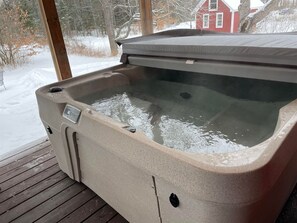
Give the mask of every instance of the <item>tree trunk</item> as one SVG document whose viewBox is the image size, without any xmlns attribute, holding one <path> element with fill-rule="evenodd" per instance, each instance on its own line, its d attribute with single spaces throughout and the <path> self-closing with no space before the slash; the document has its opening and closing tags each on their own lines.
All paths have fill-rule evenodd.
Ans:
<svg viewBox="0 0 297 223">
<path fill-rule="evenodd" d="M 254 13 L 252 13 L 245 17 L 240 25 L 239 30 L 241 32 L 246 33 L 251 32 L 256 29 L 256 24 L 261 21 L 272 11 L 278 8 L 279 0 L 269 0 L 263 7 L 256 12 Z M 242 1 L 246 1 L 247 0 L 242 0 Z M 251 0 L 248 0 L 249 1 Z"/>
<path fill-rule="evenodd" d="M 153 26 L 152 9 L 152 4 L 151 0 L 140 0 L 140 7 L 141 19 L 141 23 L 142 35 L 147 35 L 153 33 Z"/>
<path fill-rule="evenodd" d="M 112 3 L 108 0 L 102 0 L 103 12 L 104 19 L 107 33 L 109 41 L 111 53 L 112 56 L 114 56 L 118 54 L 118 49 L 115 40 L 114 27 L 113 20 Z"/>
<path fill-rule="evenodd" d="M 245 20 L 250 13 L 250 0 L 241 0 L 240 3 L 239 8 L 238 6 L 239 18 L 239 32 L 241 32 L 245 29 L 244 24 Z"/>
</svg>

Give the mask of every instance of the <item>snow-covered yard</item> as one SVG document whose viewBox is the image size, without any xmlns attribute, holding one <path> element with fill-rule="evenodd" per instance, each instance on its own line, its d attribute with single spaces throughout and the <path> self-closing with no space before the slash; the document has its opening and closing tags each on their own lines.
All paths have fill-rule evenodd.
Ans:
<svg viewBox="0 0 297 223">
<path fill-rule="evenodd" d="M 273 11 L 269 13 L 269 15 L 260 22 L 257 25 L 256 32 L 259 33 L 272 33 L 289 32 L 293 32 L 297 30 L 297 9 L 295 9 L 285 8 L 285 9 Z"/>
<path fill-rule="evenodd" d="M 37 104 L 35 96 L 35 90 L 44 85 L 57 81 L 54 66 L 48 48 L 44 48 L 39 54 L 31 58 L 31 62 L 14 69 L 5 70 L 4 75 L 4 81 L 6 88 L 0 87 L 0 156 L 25 144 L 29 143 L 46 135 L 46 134 L 39 117 Z M 119 58 L 117 57 L 96 58 L 70 55 L 69 58 L 73 75 L 74 76 L 80 75 L 107 67 L 118 63 Z"/>
</svg>

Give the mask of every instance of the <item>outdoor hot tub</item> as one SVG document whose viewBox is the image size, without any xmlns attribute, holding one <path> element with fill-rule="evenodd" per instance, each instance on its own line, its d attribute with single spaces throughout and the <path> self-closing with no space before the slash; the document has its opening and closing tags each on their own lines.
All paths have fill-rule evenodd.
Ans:
<svg viewBox="0 0 297 223">
<path fill-rule="evenodd" d="M 193 33 L 193 31 L 172 31 L 124 41 L 122 60 L 123 64 L 43 87 L 36 92 L 41 118 L 56 154 L 60 168 L 72 178 L 85 184 L 100 196 L 129 221 L 139 223 L 167 222 L 171 223 L 218 222 L 274 222 L 296 183 L 297 177 L 297 74 L 297 39 L 295 34 L 277 35 L 228 35 L 209 33 Z"/>
</svg>

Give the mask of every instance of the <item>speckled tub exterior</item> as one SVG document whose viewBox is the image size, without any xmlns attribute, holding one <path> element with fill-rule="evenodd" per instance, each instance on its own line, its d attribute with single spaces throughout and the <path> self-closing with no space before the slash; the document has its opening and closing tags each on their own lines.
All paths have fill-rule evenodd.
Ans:
<svg viewBox="0 0 297 223">
<path fill-rule="evenodd" d="M 273 135 L 262 143 L 244 150 L 228 153 L 192 154 L 168 148 L 149 139 L 140 131 L 133 133 L 124 128 L 125 124 L 117 122 L 93 110 L 92 107 L 76 99 L 92 93 L 116 86 L 127 84 L 132 80 L 145 78 L 146 69 L 138 66 L 126 65 L 120 65 L 110 68 L 43 87 L 36 91 L 40 114 L 43 123 L 56 154 L 60 168 L 72 178 L 85 184 L 100 196 L 129 221 L 136 223 L 151 223 L 164 222 L 173 223 L 216 222 L 220 223 L 270 222 L 274 222 L 295 184 L 297 177 L 297 125 L 297 100 L 292 101 L 280 110 L 276 128 Z M 81 113 L 76 124 L 62 116 L 66 105 L 75 106 Z M 53 86 L 62 88 L 62 91 L 53 93 L 49 91 Z"/>
</svg>

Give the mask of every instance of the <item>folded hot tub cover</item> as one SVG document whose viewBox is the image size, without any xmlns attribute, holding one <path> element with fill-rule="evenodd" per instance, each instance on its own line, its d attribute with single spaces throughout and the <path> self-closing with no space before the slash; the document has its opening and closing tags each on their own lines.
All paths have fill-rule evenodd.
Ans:
<svg viewBox="0 0 297 223">
<path fill-rule="evenodd" d="M 118 44 L 122 45 L 124 58 L 130 55 L 161 57 L 174 58 L 181 58 L 199 60 L 212 60 L 267 64 L 279 66 L 297 66 L 297 33 L 273 34 L 234 34 L 220 33 L 198 30 L 186 30 L 172 30 L 141 37 L 132 38 L 127 40 L 119 41 Z"/>
</svg>

